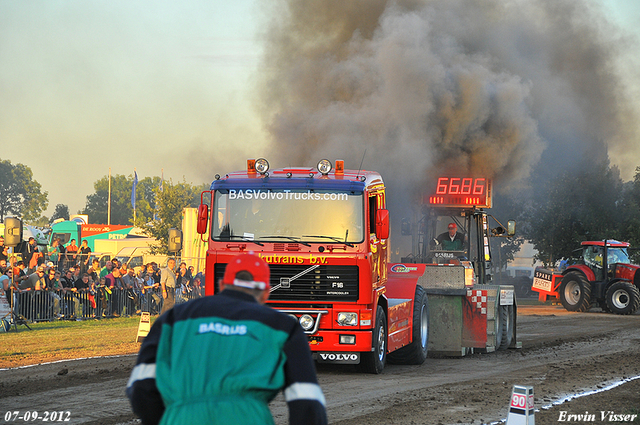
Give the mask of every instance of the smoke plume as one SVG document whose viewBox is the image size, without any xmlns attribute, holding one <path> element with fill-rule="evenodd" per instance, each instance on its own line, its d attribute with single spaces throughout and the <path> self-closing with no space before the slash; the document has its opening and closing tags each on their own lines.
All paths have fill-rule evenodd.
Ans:
<svg viewBox="0 0 640 425">
<path fill-rule="evenodd" d="M 634 112 L 613 66 L 624 43 L 593 3 L 564 0 L 395 0 L 283 0 L 269 3 L 271 20 L 265 34 L 266 44 L 261 89 L 261 112 L 273 139 L 274 165 L 313 165 L 322 157 L 345 159 L 346 168 L 358 168 L 364 156 L 364 169 L 375 169 L 405 193 L 419 190 L 435 173 L 453 171 L 491 176 L 500 188 L 515 188 L 527 183 L 535 166 L 543 163 L 546 169 L 573 164 L 585 156 L 607 160 L 607 146 L 638 137 L 627 121 Z"/>
</svg>

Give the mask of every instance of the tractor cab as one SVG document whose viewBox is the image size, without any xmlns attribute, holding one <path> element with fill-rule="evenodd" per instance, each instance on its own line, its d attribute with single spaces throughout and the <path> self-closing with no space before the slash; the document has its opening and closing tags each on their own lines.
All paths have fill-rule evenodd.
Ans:
<svg viewBox="0 0 640 425">
<path fill-rule="evenodd" d="M 619 242 L 612 240 L 608 240 L 605 245 L 605 241 L 588 241 L 582 242 L 583 251 L 582 252 L 582 259 L 585 265 L 593 272 L 595 281 L 606 281 L 618 277 L 615 269 L 619 269 L 618 265 L 630 264 L 627 248 L 629 247 L 629 243 L 625 242 Z M 607 271 L 605 276 L 605 270 Z"/>
<path fill-rule="evenodd" d="M 473 267 L 478 284 L 488 284 L 491 280 L 490 270 L 492 257 L 489 241 L 489 237 L 512 237 L 515 233 L 515 221 L 510 220 L 505 228 L 493 217 L 484 210 L 492 207 L 492 180 L 482 177 L 471 178 L 449 177 L 440 177 L 434 190 L 428 192 L 423 198 L 423 205 L 420 219 L 402 219 L 402 235 L 412 235 L 412 252 L 410 256 L 400 258 L 402 262 L 410 262 L 443 265 L 452 265 L 469 264 Z M 497 227 L 490 227 L 490 218 L 497 223 Z"/>
</svg>

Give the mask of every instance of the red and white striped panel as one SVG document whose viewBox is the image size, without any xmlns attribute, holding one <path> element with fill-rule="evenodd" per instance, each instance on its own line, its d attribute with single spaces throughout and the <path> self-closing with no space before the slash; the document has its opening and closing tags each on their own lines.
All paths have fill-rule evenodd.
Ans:
<svg viewBox="0 0 640 425">
<path fill-rule="evenodd" d="M 467 296 L 470 300 L 471 305 L 480 310 L 481 314 L 487 314 L 487 301 L 488 295 L 487 290 L 467 290 Z"/>
</svg>

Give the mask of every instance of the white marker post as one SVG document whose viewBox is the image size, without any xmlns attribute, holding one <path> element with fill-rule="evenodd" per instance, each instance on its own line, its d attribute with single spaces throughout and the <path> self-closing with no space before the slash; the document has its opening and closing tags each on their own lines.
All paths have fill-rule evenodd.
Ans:
<svg viewBox="0 0 640 425">
<path fill-rule="evenodd" d="M 513 387 L 509 411 L 507 419 L 507 425 L 535 425 L 534 404 L 533 386 L 520 386 L 514 385 Z"/>
<path fill-rule="evenodd" d="M 142 312 L 141 315 L 136 341 L 138 343 L 142 342 L 142 340 L 146 337 L 150 330 L 150 312 Z"/>
</svg>

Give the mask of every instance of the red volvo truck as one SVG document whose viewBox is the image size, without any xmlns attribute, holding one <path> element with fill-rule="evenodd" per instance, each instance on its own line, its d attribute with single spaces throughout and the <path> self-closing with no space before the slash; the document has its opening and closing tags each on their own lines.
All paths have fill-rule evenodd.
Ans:
<svg viewBox="0 0 640 425">
<path fill-rule="evenodd" d="M 216 176 L 209 191 L 203 192 L 198 214 L 197 230 L 208 242 L 206 261 L 206 295 L 218 293 L 218 284 L 229 261 L 239 253 L 254 252 L 269 264 L 271 271 L 271 292 L 268 303 L 273 307 L 296 318 L 306 332 L 315 359 L 319 362 L 353 364 L 363 372 L 381 373 L 387 360 L 407 364 L 421 364 L 426 359 L 430 341 L 429 319 L 440 327 L 440 318 L 429 314 L 428 282 L 424 271 L 430 266 L 461 271 L 463 291 L 456 287 L 448 296 L 473 300 L 473 309 L 477 310 L 481 335 L 475 342 L 487 348 L 487 313 L 496 305 L 496 297 L 486 292 L 472 292 L 477 281 L 472 263 L 444 265 L 410 264 L 389 264 L 389 215 L 386 205 L 385 186 L 382 178 L 377 172 L 344 169 L 344 162 L 323 160 L 314 168 L 289 168 L 270 170 L 266 159 L 248 160 L 246 170 L 230 173 L 223 177 Z M 454 353 L 466 353 L 465 348 L 459 347 Z M 515 312 L 511 319 L 515 325 Z"/>
</svg>

